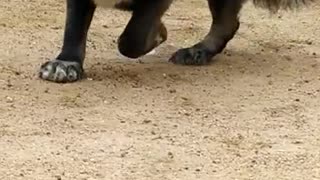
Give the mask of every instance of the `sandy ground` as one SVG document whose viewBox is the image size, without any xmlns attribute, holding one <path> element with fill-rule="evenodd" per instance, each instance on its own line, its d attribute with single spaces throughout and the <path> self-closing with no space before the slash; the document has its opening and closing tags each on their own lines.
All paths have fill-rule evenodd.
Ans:
<svg viewBox="0 0 320 180">
<path fill-rule="evenodd" d="M 87 57 L 85 65 L 88 79 L 72 84 L 55 84 L 37 79 L 39 65 L 50 58 L 54 58 L 62 44 L 65 5 L 63 0 L 1 0 L 0 8 L 0 180 L 149 180 L 261 180 L 320 180 L 320 6 L 294 13 L 281 12 L 276 16 L 270 17 L 267 11 L 253 8 L 251 4 L 246 5 L 241 14 L 242 25 L 238 33 L 222 54 L 215 57 L 215 62 L 208 66 L 198 67 L 188 67 L 172 65 L 166 61 L 177 48 L 191 45 L 205 35 L 210 25 L 210 16 L 205 1 L 193 0 L 180 0 L 174 4 L 164 19 L 169 31 L 169 40 L 157 49 L 155 54 L 144 57 L 138 62 L 118 57 L 115 41 L 123 29 L 129 17 L 129 13 L 99 9 L 95 16 L 90 32 Z"/>
</svg>

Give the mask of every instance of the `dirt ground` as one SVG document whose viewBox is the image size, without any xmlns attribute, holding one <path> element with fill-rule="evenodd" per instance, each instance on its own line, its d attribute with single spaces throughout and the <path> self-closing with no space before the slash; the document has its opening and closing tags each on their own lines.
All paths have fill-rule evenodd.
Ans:
<svg viewBox="0 0 320 180">
<path fill-rule="evenodd" d="M 215 57 L 212 65 L 199 67 L 189 67 L 170 64 L 166 61 L 174 51 L 181 47 L 189 46 L 201 39 L 207 32 L 210 24 L 209 12 L 205 1 L 193 0 L 180 0 L 174 3 L 164 18 L 169 32 L 169 40 L 156 50 L 155 54 L 146 56 L 137 61 L 123 58 L 117 53 L 115 41 L 123 29 L 129 17 L 129 13 L 112 10 L 98 9 L 90 31 L 85 69 L 89 78 L 79 82 L 70 84 L 55 84 L 38 79 L 37 74 L 40 64 L 56 56 L 62 44 L 65 15 L 65 5 L 63 0 L 1 0 L 0 6 L 0 180 L 194 180 L 320 180 L 320 5 L 302 11 L 289 13 L 281 12 L 272 18 L 267 11 L 255 8 L 250 3 L 246 4 L 241 14 L 241 28 L 222 54 Z"/>
</svg>

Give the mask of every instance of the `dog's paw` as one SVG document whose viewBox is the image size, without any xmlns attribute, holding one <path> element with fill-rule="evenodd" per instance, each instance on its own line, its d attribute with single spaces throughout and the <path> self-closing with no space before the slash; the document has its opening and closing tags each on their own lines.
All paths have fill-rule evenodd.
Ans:
<svg viewBox="0 0 320 180">
<path fill-rule="evenodd" d="M 46 80 L 59 83 L 63 83 L 74 82 L 81 79 L 83 75 L 83 70 L 82 65 L 81 65 L 77 62 L 66 61 L 58 60 L 54 60 L 46 62 L 42 65 L 41 66 L 40 70 L 39 75 L 40 78 Z"/>
</svg>

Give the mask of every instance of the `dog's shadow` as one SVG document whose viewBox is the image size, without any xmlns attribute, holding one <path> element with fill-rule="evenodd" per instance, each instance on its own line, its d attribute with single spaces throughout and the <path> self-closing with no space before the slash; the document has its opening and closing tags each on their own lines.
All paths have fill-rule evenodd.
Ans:
<svg viewBox="0 0 320 180">
<path fill-rule="evenodd" d="M 87 77 L 93 80 L 102 81 L 106 80 L 110 81 L 114 81 L 122 83 L 134 82 L 135 83 L 153 84 L 155 85 L 161 82 L 168 81 L 174 81 L 177 83 L 180 81 L 187 82 L 191 82 L 199 80 L 203 78 L 216 78 L 223 77 L 234 78 L 239 78 L 239 75 L 246 73 L 252 74 L 254 76 L 262 74 L 272 74 L 286 68 L 291 59 L 287 56 L 285 57 L 275 53 L 243 51 L 243 50 L 240 51 L 232 49 L 226 49 L 220 54 L 216 55 L 208 65 L 198 66 L 191 66 L 175 65 L 167 61 L 170 57 L 170 53 L 175 51 L 167 48 L 163 48 L 158 51 L 156 55 L 147 55 L 138 61 L 126 60 L 118 58 L 108 59 L 103 58 L 99 59 L 95 59 L 95 64 L 89 64 L 86 70 L 87 74 Z"/>
</svg>

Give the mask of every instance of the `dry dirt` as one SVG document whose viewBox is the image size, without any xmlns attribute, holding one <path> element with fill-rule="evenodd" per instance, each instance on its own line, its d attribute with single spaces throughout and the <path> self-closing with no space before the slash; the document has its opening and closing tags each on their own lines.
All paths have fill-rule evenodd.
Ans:
<svg viewBox="0 0 320 180">
<path fill-rule="evenodd" d="M 112 10 L 98 9 L 90 32 L 87 57 L 85 65 L 88 79 L 72 84 L 56 84 L 39 80 L 36 75 L 40 64 L 56 55 L 61 47 L 65 15 L 65 5 L 63 0 L 1 0 L 0 5 L 0 114 L 0 180 L 7 180 L 156 180 L 245 180 L 283 180 L 320 180 L 320 5 L 297 12 L 288 13 L 282 12 L 272 18 L 267 11 L 255 8 L 250 3 L 246 4 L 241 14 L 242 26 L 223 54 L 216 56 L 212 65 L 200 67 L 188 67 L 172 65 L 166 61 L 177 48 L 192 45 L 205 35 L 210 25 L 210 15 L 205 1 L 193 0 L 181 0 L 174 3 L 164 19 L 169 31 L 169 40 L 157 49 L 155 54 L 144 57 L 138 61 L 124 59 L 117 54 L 115 41 L 123 29 L 129 17 L 128 13 Z"/>
</svg>

